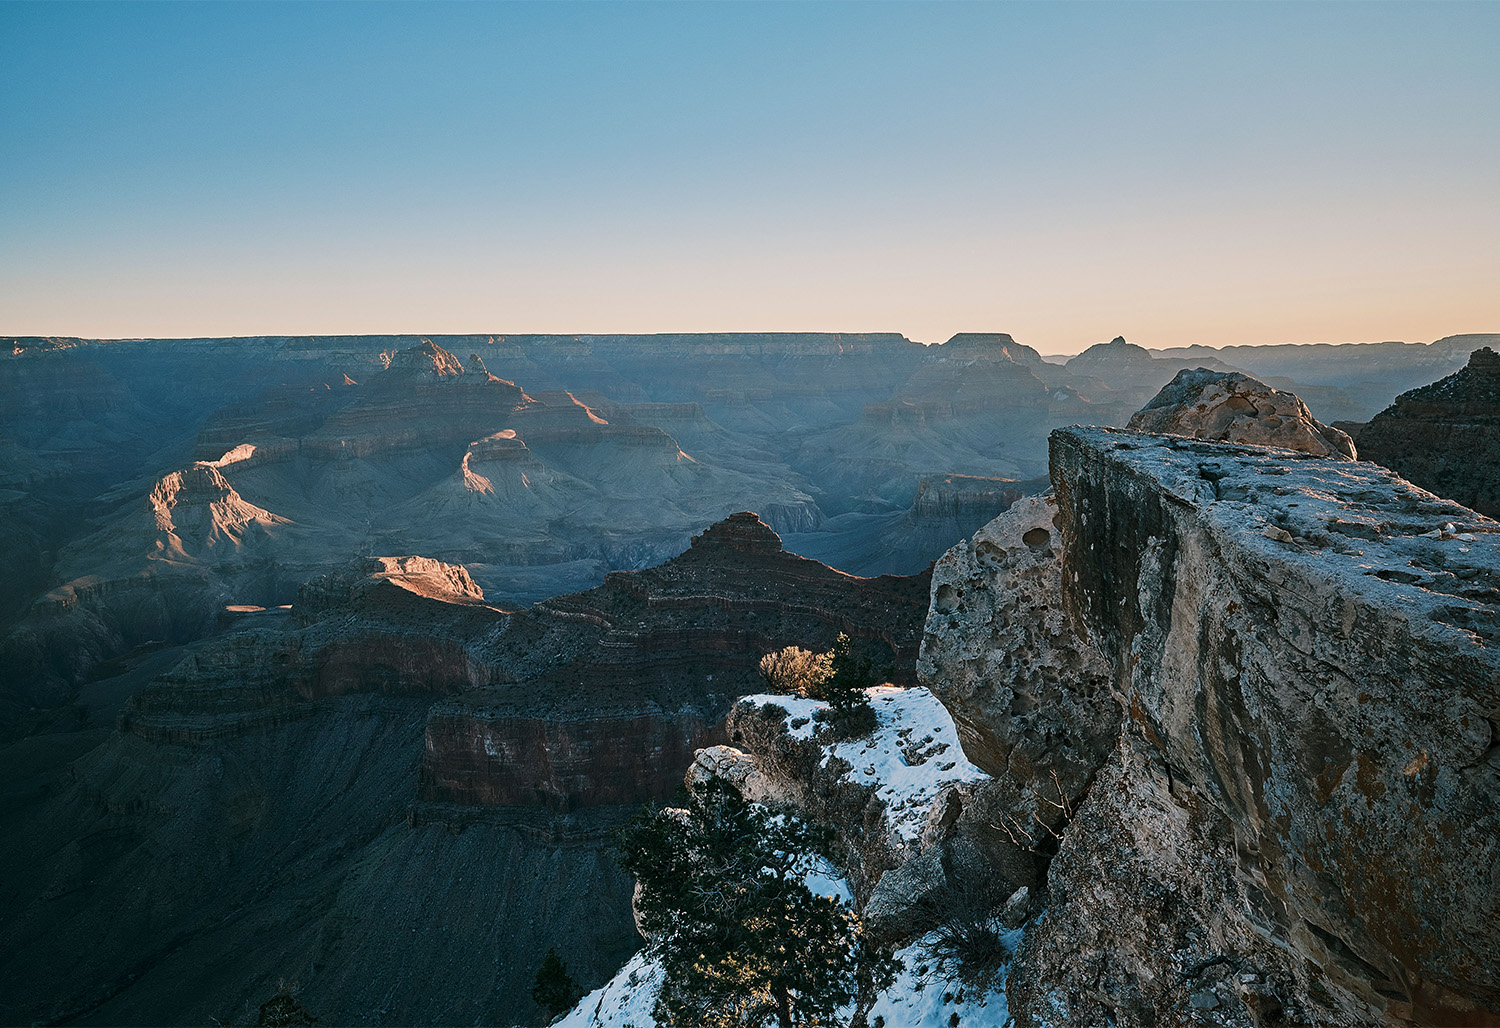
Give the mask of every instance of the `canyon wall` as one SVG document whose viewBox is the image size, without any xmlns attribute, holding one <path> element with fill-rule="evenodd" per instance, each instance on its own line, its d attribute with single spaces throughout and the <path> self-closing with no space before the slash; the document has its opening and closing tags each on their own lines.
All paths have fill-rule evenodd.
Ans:
<svg viewBox="0 0 1500 1028">
<path fill-rule="evenodd" d="M 998 778 L 1000 822 L 1034 829 L 1047 902 L 1010 971 L 1009 1005 L 1019 1024 L 1486 1024 L 1500 1022 L 1500 907 L 1500 524 L 1410 485 L 1379 466 L 1272 449 L 1094 429 L 1063 429 L 1052 435 L 1054 497 L 1020 504 L 939 562 L 919 674 L 955 713 L 967 753 Z M 1036 830 L 1037 795 L 1052 819 Z"/>
<path fill-rule="evenodd" d="M 234 610 L 216 637 L 115 662 L 131 670 L 85 685 L 76 722 L 58 717 L 32 737 L 0 749 L 0 880 L 9 917 L 0 921 L 0 1020 L 112 1023 L 246 1023 L 282 983 L 294 984 L 305 1007 L 328 1023 L 538 1023 L 528 990 L 543 955 L 554 946 L 582 984 L 603 982 L 636 948 L 628 878 L 614 862 L 612 831 L 647 801 L 670 799 L 697 749 L 726 741 L 724 721 L 734 697 L 755 690 L 759 657 L 788 644 L 827 650 L 840 630 L 855 633 L 857 649 L 912 682 L 928 590 L 928 575 L 857 578 L 785 551 L 777 534 L 753 514 L 743 511 L 701 532 L 684 553 L 656 568 L 612 573 L 602 586 L 512 611 L 492 605 L 465 568 L 423 557 L 358 557 L 303 584 L 288 608 Z"/>
</svg>

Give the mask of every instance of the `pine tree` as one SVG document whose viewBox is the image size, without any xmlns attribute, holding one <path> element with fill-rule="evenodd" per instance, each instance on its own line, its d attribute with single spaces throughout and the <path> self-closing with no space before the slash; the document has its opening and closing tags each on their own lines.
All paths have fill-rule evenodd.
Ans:
<svg viewBox="0 0 1500 1028">
<path fill-rule="evenodd" d="M 569 974 L 565 963 L 558 956 L 554 948 L 550 947 L 536 975 L 531 993 L 532 1000 L 546 1010 L 553 1017 L 571 1008 L 582 995 L 583 991 Z"/>
<path fill-rule="evenodd" d="M 863 945 L 859 918 L 845 902 L 813 894 L 804 881 L 816 853 L 828 843 L 828 833 L 746 802 L 730 785 L 714 780 L 692 795 L 685 809 L 647 810 L 621 832 L 622 863 L 641 883 L 637 911 L 651 951 L 667 972 L 655 1013 L 659 1025 L 752 1028 L 774 1023 L 779 1028 L 809 1028 L 833 1025 L 836 1009 L 856 997 L 862 978 L 888 976 L 891 962 Z"/>
<path fill-rule="evenodd" d="M 852 641 L 846 633 L 839 633 L 828 656 L 830 673 L 823 685 L 823 695 L 829 704 L 833 721 L 849 723 L 864 718 L 871 709 L 865 690 L 876 684 L 870 659 L 858 657 L 854 651 Z"/>
</svg>

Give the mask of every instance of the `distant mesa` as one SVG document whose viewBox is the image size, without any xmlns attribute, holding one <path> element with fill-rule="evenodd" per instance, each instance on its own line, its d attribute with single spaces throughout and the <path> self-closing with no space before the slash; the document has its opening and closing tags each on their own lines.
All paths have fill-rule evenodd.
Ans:
<svg viewBox="0 0 1500 1028">
<path fill-rule="evenodd" d="M 1127 429 L 1141 433 L 1179 435 L 1206 440 L 1280 447 L 1326 457 L 1357 459 L 1354 442 L 1344 431 L 1321 424 L 1295 393 L 1277 390 L 1245 374 L 1198 368 L 1181 370 L 1144 408 L 1131 417 Z"/>
<path fill-rule="evenodd" d="M 1088 348 L 1068 363 L 1075 361 L 1085 365 L 1096 362 L 1104 361 L 1112 363 L 1125 362 L 1140 362 L 1153 361 L 1157 359 L 1144 347 L 1127 342 L 1123 336 L 1117 336 L 1108 342 L 1096 344 Z"/>
<path fill-rule="evenodd" d="M 1026 365 L 1037 365 L 1043 363 L 1040 353 L 1031 347 L 1017 343 L 1008 333 L 957 333 L 937 348 L 940 356 L 952 359 L 1006 359 Z"/>
</svg>

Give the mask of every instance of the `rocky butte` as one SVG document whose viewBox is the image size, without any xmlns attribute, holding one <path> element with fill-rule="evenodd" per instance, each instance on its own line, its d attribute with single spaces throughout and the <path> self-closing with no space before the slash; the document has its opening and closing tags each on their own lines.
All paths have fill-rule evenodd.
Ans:
<svg viewBox="0 0 1500 1028">
<path fill-rule="evenodd" d="M 1392 468 L 1412 482 L 1459 501 L 1493 517 L 1500 516 L 1500 355 L 1488 346 L 1474 350 L 1464 368 L 1436 382 L 1401 394 L 1394 403 L 1360 430 L 1360 445 L 1367 458 Z"/>
</svg>

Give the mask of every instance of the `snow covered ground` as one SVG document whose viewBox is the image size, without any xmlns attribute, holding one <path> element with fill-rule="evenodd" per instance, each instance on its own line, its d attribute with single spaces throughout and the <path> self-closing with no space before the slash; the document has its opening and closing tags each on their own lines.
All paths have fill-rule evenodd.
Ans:
<svg viewBox="0 0 1500 1028">
<path fill-rule="evenodd" d="M 1004 989 L 1006 968 L 997 968 L 992 975 L 990 988 L 969 986 L 959 981 L 953 969 L 934 957 L 933 949 L 938 937 L 930 935 L 895 953 L 901 968 L 895 981 L 877 1000 L 867 1014 L 871 1028 L 1001 1028 L 1010 1020 Z M 1007 951 L 1013 954 L 1024 933 L 1023 927 L 1002 935 Z"/>
<path fill-rule="evenodd" d="M 651 1013 L 662 985 L 662 970 L 656 962 L 647 959 L 642 951 L 633 956 L 608 983 L 584 997 L 575 1007 L 554 1024 L 554 1028 L 655 1028 L 656 1022 Z"/>
<path fill-rule="evenodd" d="M 964 757 L 952 718 L 940 701 L 927 689 L 884 686 L 866 690 L 879 724 L 869 737 L 826 745 L 824 763 L 837 756 L 853 768 L 848 777 L 857 784 L 874 786 L 887 807 L 886 814 L 893 836 L 911 844 L 919 839 L 936 798 L 950 785 L 984 780 L 989 776 Z M 789 734 L 798 739 L 810 739 L 821 725 L 814 716 L 828 707 L 825 702 L 784 695 L 758 694 L 742 698 L 739 703 L 772 704 L 787 710 Z"/>
<path fill-rule="evenodd" d="M 851 765 L 850 780 L 874 787 L 887 806 L 886 812 L 893 835 L 912 844 L 918 840 L 937 797 L 950 785 L 983 780 L 987 775 L 964 758 L 950 714 L 927 689 L 883 686 L 868 691 L 879 725 L 869 737 L 826 745 L 825 763 L 835 756 Z M 1003 1028 L 1010 1017 L 1003 989 L 1005 968 L 996 970 L 989 988 L 962 985 L 953 968 L 936 955 L 937 935 L 929 935 L 896 952 L 900 967 L 896 980 L 877 1000 L 867 1016 L 872 1028 Z M 556 1024 L 562 1028 L 656 1028 L 651 1011 L 661 986 L 661 969 L 639 953 L 609 983 L 589 994 Z M 812 738 L 820 723 L 813 718 L 827 704 L 785 695 L 753 695 L 740 700 L 760 705 L 773 704 L 787 710 L 788 731 L 798 739 Z M 835 868 L 822 861 L 808 874 L 808 884 L 816 893 L 850 900 L 850 890 Z M 1004 935 L 1006 949 L 1013 953 L 1025 929 L 1017 929 Z"/>
<path fill-rule="evenodd" d="M 996 970 L 992 988 L 965 986 L 933 953 L 936 936 L 926 936 L 895 953 L 900 967 L 895 981 L 877 1000 L 868 1013 L 868 1025 L 875 1028 L 1004 1028 L 1010 1018 L 1003 988 L 1005 968 Z M 557 1024 L 555 1028 L 657 1028 L 651 1011 L 661 986 L 661 968 L 638 953 L 609 983 L 588 995 Z M 1013 953 L 1025 929 L 1017 929 L 1004 935 L 1007 949 Z M 846 1019 L 852 1011 L 843 1012 Z"/>
</svg>

